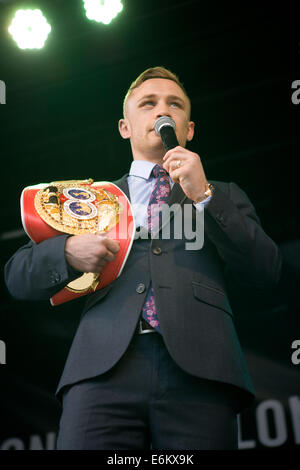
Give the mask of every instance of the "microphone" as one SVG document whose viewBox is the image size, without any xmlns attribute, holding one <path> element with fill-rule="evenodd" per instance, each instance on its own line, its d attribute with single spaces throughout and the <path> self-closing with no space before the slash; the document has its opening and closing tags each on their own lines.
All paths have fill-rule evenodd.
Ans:
<svg viewBox="0 0 300 470">
<path fill-rule="evenodd" d="M 154 129 L 156 133 L 156 134 L 160 136 L 164 145 L 166 151 L 167 151 L 179 145 L 175 132 L 175 130 L 176 126 L 174 121 L 171 117 L 167 116 L 161 116 L 161 117 L 157 119 L 154 125 Z"/>
</svg>

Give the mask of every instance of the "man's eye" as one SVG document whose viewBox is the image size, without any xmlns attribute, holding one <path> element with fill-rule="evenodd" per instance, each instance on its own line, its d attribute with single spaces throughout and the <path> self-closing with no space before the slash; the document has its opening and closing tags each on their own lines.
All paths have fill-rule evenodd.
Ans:
<svg viewBox="0 0 300 470">
<path fill-rule="evenodd" d="M 177 102 L 173 102 L 172 101 L 171 106 L 175 107 L 173 106 L 177 107 L 180 107 L 180 104 Z"/>
<path fill-rule="evenodd" d="M 144 102 L 143 105 L 144 106 L 153 106 L 154 104 L 154 102 L 152 101 L 146 101 L 148 102 Z"/>
</svg>

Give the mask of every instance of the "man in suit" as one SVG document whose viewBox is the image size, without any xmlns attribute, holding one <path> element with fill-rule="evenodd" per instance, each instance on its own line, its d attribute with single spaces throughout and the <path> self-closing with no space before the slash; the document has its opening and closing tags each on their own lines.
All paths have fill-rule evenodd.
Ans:
<svg viewBox="0 0 300 470">
<path fill-rule="evenodd" d="M 226 289 L 226 278 L 235 279 L 236 285 L 266 292 L 275 286 L 280 277 L 281 261 L 278 247 L 263 231 L 251 203 L 243 191 L 234 183 L 208 182 L 199 156 L 184 147 L 193 138 L 194 124 L 190 119 L 191 106 L 187 93 L 175 74 L 162 67 L 145 70 L 132 84 L 124 100 L 124 117 L 118 122 L 122 138 L 130 139 L 133 161 L 129 173 L 116 183 L 128 196 L 132 202 L 137 227 L 152 228 L 148 210 L 151 202 L 189 208 L 192 222 L 197 222 L 197 213 L 204 213 L 204 243 L 200 249 L 187 249 L 185 235 L 178 239 L 174 231 L 174 217 L 169 216 L 170 237 L 163 238 L 161 227 L 158 236 L 138 237 L 135 241 L 121 276 L 109 286 L 89 296 L 70 350 L 57 392 L 63 404 L 57 448 L 63 449 L 237 449 L 237 414 L 252 402 L 254 394 L 252 384 L 234 326 L 234 320 Z M 75 236 L 60 235 L 37 245 L 31 242 L 17 252 L 7 263 L 5 273 L 7 285 L 12 295 L 22 299 L 47 299 L 83 272 L 100 272 L 104 265 L 114 259 L 120 247 L 117 241 L 91 234 Z M 174 119 L 179 145 L 166 153 L 160 137 L 154 132 L 154 124 L 161 115 Z"/>
</svg>

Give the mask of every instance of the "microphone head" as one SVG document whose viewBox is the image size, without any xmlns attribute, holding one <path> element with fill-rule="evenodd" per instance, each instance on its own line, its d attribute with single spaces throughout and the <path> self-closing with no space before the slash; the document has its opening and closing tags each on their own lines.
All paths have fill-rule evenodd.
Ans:
<svg viewBox="0 0 300 470">
<path fill-rule="evenodd" d="M 161 129 L 166 126 L 172 127 L 174 130 L 175 131 L 176 126 L 174 121 L 171 117 L 167 116 L 161 116 L 161 117 L 157 119 L 154 125 L 154 129 L 157 135 L 160 135 Z"/>
</svg>

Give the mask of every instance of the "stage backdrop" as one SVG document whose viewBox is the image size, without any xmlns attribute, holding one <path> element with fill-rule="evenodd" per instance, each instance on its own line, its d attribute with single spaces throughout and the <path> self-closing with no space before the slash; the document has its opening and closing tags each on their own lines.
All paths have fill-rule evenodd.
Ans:
<svg viewBox="0 0 300 470">
<path fill-rule="evenodd" d="M 300 284 L 300 239 L 280 246 L 284 259 L 283 275 L 279 288 L 268 296 L 251 293 L 246 297 L 236 292 L 234 285 L 230 285 L 232 305 L 236 316 L 236 324 L 256 391 L 257 398 L 253 406 L 239 416 L 239 449 L 295 449 L 300 447 L 300 318 L 297 298 Z M 0 407 L 1 411 L 0 432 L 0 450 L 16 449 L 21 450 L 54 450 L 61 410 L 60 405 L 54 395 L 74 333 L 78 324 L 84 299 L 79 299 L 54 308 L 47 302 L 22 302 L 11 299 L 4 285 L 2 271 L 0 330 Z M 2 260 L 3 264 L 18 246 L 26 242 L 26 237 L 17 241 L 2 242 Z"/>
</svg>

